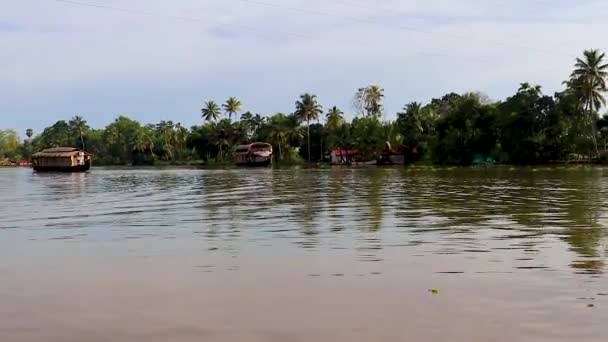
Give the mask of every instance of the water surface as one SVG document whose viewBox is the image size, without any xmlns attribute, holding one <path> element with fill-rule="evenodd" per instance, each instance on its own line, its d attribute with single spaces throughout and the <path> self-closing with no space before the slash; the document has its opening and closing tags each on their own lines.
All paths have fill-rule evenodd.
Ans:
<svg viewBox="0 0 608 342">
<path fill-rule="evenodd" d="M 28 169 L 0 169 L 0 341 L 423 341 L 605 341 L 608 334 L 608 282 L 606 278 L 608 169 L 577 168 L 413 169 L 392 168 L 348 169 L 236 169 L 232 170 L 146 169 L 96 169 L 86 174 L 34 174 Z"/>
</svg>

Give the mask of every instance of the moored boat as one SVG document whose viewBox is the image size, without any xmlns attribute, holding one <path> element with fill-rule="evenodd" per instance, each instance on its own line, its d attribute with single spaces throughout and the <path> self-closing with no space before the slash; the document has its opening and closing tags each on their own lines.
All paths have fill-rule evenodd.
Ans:
<svg viewBox="0 0 608 342">
<path fill-rule="evenodd" d="M 377 165 L 381 166 L 386 165 L 404 165 L 405 159 L 404 148 L 401 146 L 397 148 L 393 148 L 388 140 L 385 145 L 385 148 L 380 155 L 377 160 Z"/>
<path fill-rule="evenodd" d="M 261 142 L 257 142 L 247 145 L 241 145 L 236 148 L 234 156 L 235 161 L 236 165 L 241 166 L 266 166 L 271 165 L 272 161 L 273 148 L 271 144 Z"/>
<path fill-rule="evenodd" d="M 33 155 L 32 158 L 32 166 L 35 172 L 86 172 L 91 168 L 92 155 L 77 148 L 69 147 L 57 147 L 44 150 Z"/>
</svg>

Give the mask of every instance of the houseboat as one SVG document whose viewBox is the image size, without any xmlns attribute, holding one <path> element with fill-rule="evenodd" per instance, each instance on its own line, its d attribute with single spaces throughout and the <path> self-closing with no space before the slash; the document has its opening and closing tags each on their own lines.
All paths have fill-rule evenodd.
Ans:
<svg viewBox="0 0 608 342">
<path fill-rule="evenodd" d="M 57 147 L 44 150 L 32 156 L 32 166 L 35 172 L 41 172 L 50 171 L 59 172 L 85 172 L 89 170 L 91 166 L 92 155 L 77 148 L 69 147 Z"/>
<path fill-rule="evenodd" d="M 247 145 L 241 145 L 236 148 L 234 158 L 236 165 L 241 166 L 266 166 L 271 165 L 272 161 L 273 148 L 271 144 L 258 142 Z"/>
</svg>

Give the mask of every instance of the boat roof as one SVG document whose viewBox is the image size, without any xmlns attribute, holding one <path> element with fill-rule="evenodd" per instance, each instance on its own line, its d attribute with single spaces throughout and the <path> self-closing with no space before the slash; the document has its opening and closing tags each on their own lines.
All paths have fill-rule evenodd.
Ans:
<svg viewBox="0 0 608 342">
<path fill-rule="evenodd" d="M 254 143 L 253 143 L 245 145 L 241 145 L 237 146 L 237 149 L 247 149 L 251 147 L 267 147 L 272 148 L 272 145 L 268 143 L 262 142 L 256 142 Z"/>
<path fill-rule="evenodd" d="M 53 148 L 46 149 L 33 155 L 32 157 L 37 158 L 52 158 L 71 157 L 77 155 L 82 152 L 80 149 L 72 147 L 55 147 Z"/>
</svg>

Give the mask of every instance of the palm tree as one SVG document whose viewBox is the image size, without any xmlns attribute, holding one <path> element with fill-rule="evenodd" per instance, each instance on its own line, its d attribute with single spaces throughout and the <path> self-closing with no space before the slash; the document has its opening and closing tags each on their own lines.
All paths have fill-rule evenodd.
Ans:
<svg viewBox="0 0 608 342">
<path fill-rule="evenodd" d="M 223 155 L 224 150 L 229 150 L 232 146 L 233 124 L 228 120 L 225 119 L 218 122 L 214 127 L 213 136 L 213 140 L 215 144 L 218 148 L 219 152 L 217 160 L 222 161 L 224 160 Z"/>
<path fill-rule="evenodd" d="M 240 101 L 235 97 L 230 97 L 226 102 L 226 103 L 222 105 L 224 111 L 228 116 L 228 117 L 231 121 L 232 115 L 235 115 L 235 119 L 236 118 L 236 114 L 241 111 L 241 107 L 242 105 Z"/>
<path fill-rule="evenodd" d="M 369 116 L 378 117 L 382 114 L 382 110 L 383 108 L 381 102 L 384 97 L 384 89 L 376 85 L 372 85 L 367 88 L 365 100 L 366 104 L 366 108 Z"/>
<path fill-rule="evenodd" d="M 70 128 L 75 132 L 72 133 L 78 133 L 79 137 L 80 137 L 81 145 L 83 150 L 85 149 L 85 145 L 83 136 L 83 132 L 87 130 L 88 128 L 86 121 L 80 116 L 76 115 L 70 120 L 69 124 Z"/>
<path fill-rule="evenodd" d="M 207 121 L 216 121 L 219 117 L 220 113 L 220 109 L 218 105 L 213 101 L 212 100 L 204 103 L 204 107 L 201 109 L 202 115 L 203 118 Z"/>
<path fill-rule="evenodd" d="M 604 63 L 605 53 L 601 53 L 597 50 L 585 50 L 583 59 L 576 58 L 575 69 L 570 76 L 570 80 L 565 82 L 569 89 L 578 99 L 583 106 L 587 118 L 590 122 L 592 139 L 595 147 L 596 157 L 600 156 L 597 142 L 596 125 L 597 118 L 595 114 L 606 102 L 603 93 L 607 91 L 606 80 L 608 76 L 608 64 Z"/>
<path fill-rule="evenodd" d="M 166 121 L 162 120 L 155 128 L 156 134 L 158 138 L 162 143 L 162 149 L 167 160 L 172 160 L 175 154 L 174 152 L 176 148 L 177 144 L 177 133 L 175 129 L 172 121 Z"/>
<path fill-rule="evenodd" d="M 153 150 L 154 146 L 154 144 L 152 138 L 147 134 L 145 129 L 139 129 L 135 135 L 134 139 L 133 140 L 133 147 L 134 151 L 142 152 L 142 153 L 146 151 L 147 150 Z"/>
<path fill-rule="evenodd" d="M 288 132 L 284 122 L 273 120 L 270 124 L 270 130 L 269 137 L 274 146 L 275 145 L 278 146 L 279 154 L 279 160 L 282 160 L 284 155 L 282 146 L 284 146 L 288 136 Z"/>
<path fill-rule="evenodd" d="M 334 130 L 340 127 L 344 124 L 344 113 L 339 109 L 335 106 L 333 106 L 328 112 L 326 115 L 326 119 L 327 121 L 326 125 L 328 129 Z"/>
<path fill-rule="evenodd" d="M 316 95 L 306 94 L 301 95 L 299 100 L 295 103 L 296 108 L 295 115 L 299 118 L 300 122 L 307 121 L 308 156 L 308 162 L 312 161 L 311 160 L 310 145 L 310 120 L 317 120 L 322 113 L 322 106 L 318 103 Z"/>
<path fill-rule="evenodd" d="M 369 117 L 373 117 L 377 118 L 381 116 L 383 108 L 382 104 L 382 100 L 384 97 L 384 89 L 379 86 L 375 85 L 371 85 L 363 88 L 359 88 L 355 96 L 354 102 L 355 108 L 360 112 L 358 113 L 364 114 Z"/>
</svg>

